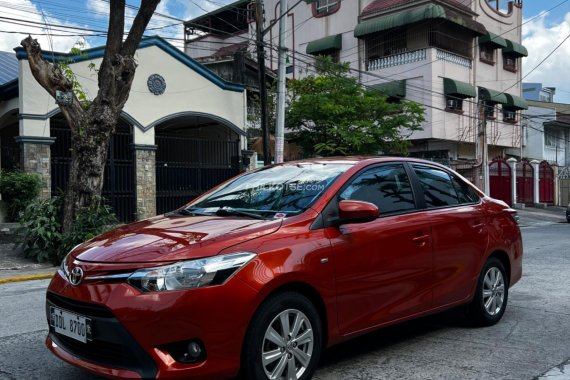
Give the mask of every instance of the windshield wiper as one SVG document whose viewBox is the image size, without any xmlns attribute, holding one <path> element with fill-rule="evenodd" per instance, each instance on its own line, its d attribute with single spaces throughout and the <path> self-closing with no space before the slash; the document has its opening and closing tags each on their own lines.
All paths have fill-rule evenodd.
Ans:
<svg viewBox="0 0 570 380">
<path fill-rule="evenodd" d="M 266 218 L 258 214 L 228 207 L 221 207 L 216 211 L 216 215 L 221 216 L 244 216 L 257 219 L 262 219 L 262 220 L 266 219 Z"/>
<path fill-rule="evenodd" d="M 213 215 L 212 213 L 200 212 L 199 209 L 197 209 L 190 207 L 191 208 L 186 208 L 177 210 L 176 212 L 179 214 L 183 215 L 200 216 L 208 216 Z"/>
</svg>

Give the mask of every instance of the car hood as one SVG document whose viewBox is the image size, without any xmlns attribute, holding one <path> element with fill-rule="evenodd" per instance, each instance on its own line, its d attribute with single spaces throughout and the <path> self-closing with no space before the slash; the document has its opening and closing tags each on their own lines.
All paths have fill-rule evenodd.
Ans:
<svg viewBox="0 0 570 380">
<path fill-rule="evenodd" d="M 213 256 L 217 254 L 222 250 L 236 244 L 275 232 L 280 228 L 282 220 L 261 220 L 238 217 L 194 216 L 186 216 L 173 214 L 159 216 L 117 228 L 83 243 L 72 251 L 72 255 L 78 260 L 90 262 L 123 263 L 166 262 Z"/>
</svg>

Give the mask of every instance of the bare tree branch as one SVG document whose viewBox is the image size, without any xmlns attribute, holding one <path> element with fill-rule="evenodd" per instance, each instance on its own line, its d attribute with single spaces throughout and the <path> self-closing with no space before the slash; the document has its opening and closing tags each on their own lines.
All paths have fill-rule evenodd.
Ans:
<svg viewBox="0 0 570 380">
<path fill-rule="evenodd" d="M 128 36 L 123 45 L 121 52 L 122 55 L 127 56 L 133 56 L 138 47 L 139 43 L 148 24 L 157 6 L 160 2 L 160 0 L 143 0 L 129 32 Z"/>
</svg>

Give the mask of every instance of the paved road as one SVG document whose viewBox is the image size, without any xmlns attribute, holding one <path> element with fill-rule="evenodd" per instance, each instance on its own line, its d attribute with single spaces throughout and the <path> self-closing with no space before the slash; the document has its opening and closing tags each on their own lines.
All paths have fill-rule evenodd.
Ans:
<svg viewBox="0 0 570 380">
<path fill-rule="evenodd" d="M 440 314 L 373 333 L 328 350 L 315 377 L 316 380 L 359 379 L 534 379 L 544 374 L 561 374 L 570 358 L 570 298 L 567 293 L 570 288 L 570 224 L 552 223 L 531 223 L 522 229 L 525 245 L 524 278 L 511 291 L 508 309 L 501 323 L 493 327 L 482 329 L 471 328 L 463 324 L 458 316 L 452 313 Z M 54 358 L 42 344 L 46 333 L 43 298 L 48 281 L 32 281 L 0 285 L 0 379 L 56 379 L 91 380 L 99 378 L 76 369 Z M 567 373 L 556 379 L 570 379 Z"/>
</svg>

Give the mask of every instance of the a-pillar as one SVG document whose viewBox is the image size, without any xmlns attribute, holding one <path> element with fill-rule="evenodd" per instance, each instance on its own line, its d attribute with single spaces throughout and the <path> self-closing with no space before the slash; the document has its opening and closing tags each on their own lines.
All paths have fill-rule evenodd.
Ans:
<svg viewBox="0 0 570 380">
<path fill-rule="evenodd" d="M 535 207 L 540 207 L 544 206 L 540 203 L 539 184 L 539 179 L 540 175 L 539 170 L 539 166 L 540 162 L 536 160 L 533 160 L 529 163 L 532 165 L 533 169 L 533 203 Z"/>
<path fill-rule="evenodd" d="M 514 158 L 509 158 L 507 161 L 511 169 L 511 191 L 512 207 L 515 208 L 524 208 L 524 204 L 520 205 L 522 204 L 517 203 L 517 160 Z"/>
<path fill-rule="evenodd" d="M 51 151 L 50 146 L 55 142 L 55 138 L 50 137 L 30 136 L 18 136 L 14 138 L 20 145 L 20 166 L 23 171 L 39 175 L 41 182 L 40 198 L 44 199 L 49 199 L 51 196 Z"/>
<path fill-rule="evenodd" d="M 135 153 L 136 188 L 137 219 L 145 219 L 156 215 L 156 155 L 157 145 L 152 145 L 133 144 Z"/>
</svg>

